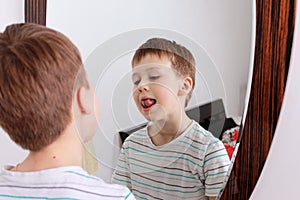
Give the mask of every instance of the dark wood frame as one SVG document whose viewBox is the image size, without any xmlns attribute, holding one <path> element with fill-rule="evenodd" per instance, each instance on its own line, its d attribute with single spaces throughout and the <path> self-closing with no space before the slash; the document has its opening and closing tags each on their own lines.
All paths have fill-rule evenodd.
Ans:
<svg viewBox="0 0 300 200">
<path fill-rule="evenodd" d="M 249 198 L 254 188 L 262 170 L 271 145 L 281 107 L 288 72 L 293 38 L 296 0 L 256 0 L 256 32 L 255 53 L 252 82 L 248 110 L 240 146 L 232 172 L 221 199 L 242 200 Z M 46 8 L 47 0 L 25 0 L 25 21 L 46 25 Z"/>
<path fill-rule="evenodd" d="M 46 25 L 46 12 L 47 0 L 25 0 L 25 22 L 38 23 L 36 24 Z"/>
</svg>

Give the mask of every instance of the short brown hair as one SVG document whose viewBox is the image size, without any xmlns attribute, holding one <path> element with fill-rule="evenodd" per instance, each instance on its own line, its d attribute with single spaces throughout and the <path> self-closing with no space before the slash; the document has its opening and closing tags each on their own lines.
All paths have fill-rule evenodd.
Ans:
<svg viewBox="0 0 300 200">
<path fill-rule="evenodd" d="M 178 44 L 174 41 L 172 41 L 162 38 L 152 38 L 148 40 L 137 49 L 133 57 L 132 62 L 132 66 L 137 64 L 147 55 L 155 55 L 159 57 L 166 56 L 170 60 L 175 71 L 184 76 L 188 76 L 192 78 L 193 84 L 191 92 L 187 95 L 186 106 L 191 97 L 194 86 L 195 80 L 195 60 L 191 52 L 185 47 Z"/>
<path fill-rule="evenodd" d="M 50 144 L 57 139 L 70 122 L 71 118 L 71 113 L 73 90 L 75 82 L 88 88 L 88 84 L 85 75 L 80 54 L 76 46 L 64 35 L 54 30 L 41 25 L 26 23 L 8 25 L 3 33 L 0 33 L 0 124 L 9 135 L 12 140 L 23 148 L 33 151 L 37 151 Z"/>
</svg>

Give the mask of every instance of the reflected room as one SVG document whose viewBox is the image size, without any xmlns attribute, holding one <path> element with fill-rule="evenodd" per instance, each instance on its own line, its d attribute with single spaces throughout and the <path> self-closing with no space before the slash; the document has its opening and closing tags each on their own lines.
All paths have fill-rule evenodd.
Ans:
<svg viewBox="0 0 300 200">
<path fill-rule="evenodd" d="M 133 132 L 146 126 L 147 122 L 139 112 L 132 97 L 131 60 L 136 49 L 149 38 L 157 37 L 175 41 L 189 49 L 195 57 L 196 67 L 195 87 L 190 101 L 186 109 L 188 116 L 196 121 L 204 128 L 209 131 L 223 142 L 230 158 L 234 157 L 239 143 L 238 139 L 242 134 L 241 129 L 248 99 L 250 83 L 252 73 L 254 29 L 253 1 L 242 2 L 230 1 L 213 1 L 207 2 L 195 0 L 186 2 L 160 1 L 66 1 L 53 1 L 48 1 L 47 10 L 47 26 L 55 28 L 65 33 L 79 46 L 87 72 L 99 99 L 101 111 L 99 129 L 91 144 L 87 145 L 88 165 L 92 172 L 106 181 L 110 182 L 112 174 L 116 166 L 122 144 L 127 136 Z"/>
</svg>

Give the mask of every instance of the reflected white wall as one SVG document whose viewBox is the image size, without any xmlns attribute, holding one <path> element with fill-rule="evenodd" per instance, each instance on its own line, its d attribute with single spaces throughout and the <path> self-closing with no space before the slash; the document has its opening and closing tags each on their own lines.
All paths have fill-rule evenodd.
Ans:
<svg viewBox="0 0 300 200">
<path fill-rule="evenodd" d="M 0 11 L 1 15 L 0 20 L 0 32 L 4 31 L 5 27 L 10 24 L 13 23 L 19 23 L 24 21 L 24 1 L 22 0 L 9 0 L 11 1 L 4 0 L 0 0 Z M 6 133 L 0 127 L 0 139 L 1 143 L 0 154 L 0 166 L 4 165 L 5 164 L 10 164 L 14 165 L 19 162 L 26 156 L 27 152 L 23 150 L 18 146 L 11 141 Z"/>
<path fill-rule="evenodd" d="M 175 39 L 192 50 L 195 56 L 199 71 L 195 91 L 190 106 L 210 101 L 217 98 L 223 98 L 227 114 L 234 117 L 242 115 L 245 98 L 245 94 L 248 78 L 251 50 L 252 20 L 252 1 L 224 0 L 212 0 L 208 1 L 200 0 L 175 1 L 171 0 L 149 0 L 145 1 L 135 0 L 115 0 L 111 1 L 97 0 L 52 0 L 47 2 L 47 26 L 52 27 L 64 33 L 79 47 L 85 63 L 88 67 L 88 74 L 92 79 L 98 95 L 101 107 L 100 128 L 95 139 L 97 155 L 100 161 L 100 170 L 99 175 L 106 180 L 109 180 L 119 151 L 119 140 L 118 131 L 144 121 L 138 112 L 129 96 L 131 91 L 130 78 L 130 62 L 132 54 L 128 51 L 138 47 L 147 37 L 146 32 L 144 36 L 121 41 L 117 44 L 111 45 L 120 34 L 143 29 L 162 29 L 175 32 L 185 37 L 167 34 L 169 39 Z M 123 55 L 118 54 L 120 47 L 128 46 L 127 54 L 123 51 Z M 208 85 L 207 81 L 209 74 L 217 78 Z M 198 53 L 195 43 L 199 46 L 205 54 Z M 105 67 L 105 72 L 99 74 L 99 68 Z M 221 85 L 221 88 L 212 89 L 214 84 Z M 211 72 L 209 67 L 211 63 L 215 71 Z M 95 50 L 103 53 L 99 55 L 95 56 Z M 154 31 L 158 37 L 166 34 L 160 34 Z M 98 65 L 95 59 L 98 56 Z"/>
</svg>

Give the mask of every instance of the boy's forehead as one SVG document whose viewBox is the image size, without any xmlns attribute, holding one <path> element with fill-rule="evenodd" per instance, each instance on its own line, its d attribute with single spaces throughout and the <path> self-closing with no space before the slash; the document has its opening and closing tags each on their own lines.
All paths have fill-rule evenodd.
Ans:
<svg viewBox="0 0 300 200">
<path fill-rule="evenodd" d="M 140 64 L 133 66 L 132 70 L 132 74 L 142 73 L 144 72 L 155 71 L 153 70 L 158 71 L 169 71 L 174 69 L 169 65 L 157 63 L 148 63 L 146 64 Z"/>
<path fill-rule="evenodd" d="M 144 71 L 148 71 L 152 69 L 163 70 L 170 70 L 172 67 L 173 69 L 172 64 L 171 62 L 167 56 L 160 56 L 152 54 L 148 54 L 144 56 L 143 56 L 139 62 L 135 63 L 132 67 L 132 71 L 135 72 Z"/>
</svg>

